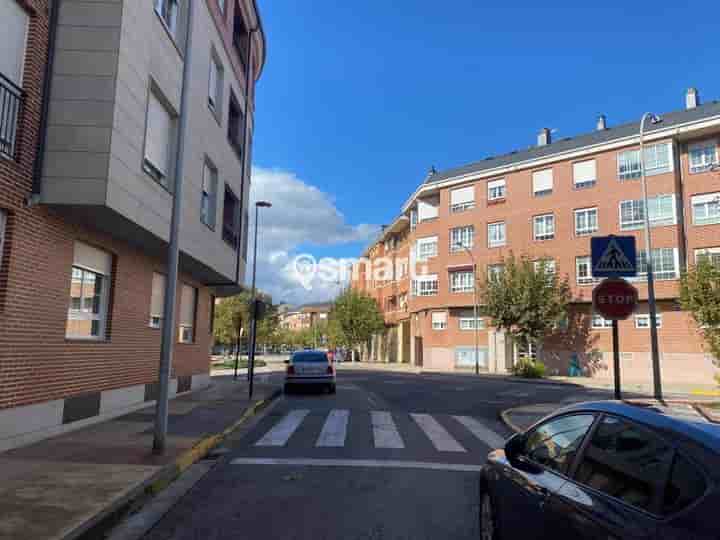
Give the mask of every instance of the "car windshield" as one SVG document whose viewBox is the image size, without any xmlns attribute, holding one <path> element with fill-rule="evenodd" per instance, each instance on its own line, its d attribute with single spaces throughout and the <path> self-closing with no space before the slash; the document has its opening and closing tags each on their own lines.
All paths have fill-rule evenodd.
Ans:
<svg viewBox="0 0 720 540">
<path fill-rule="evenodd" d="M 328 359 L 326 353 L 320 352 L 303 352 L 294 354 L 292 358 L 292 362 L 306 362 L 323 363 L 327 363 Z"/>
</svg>

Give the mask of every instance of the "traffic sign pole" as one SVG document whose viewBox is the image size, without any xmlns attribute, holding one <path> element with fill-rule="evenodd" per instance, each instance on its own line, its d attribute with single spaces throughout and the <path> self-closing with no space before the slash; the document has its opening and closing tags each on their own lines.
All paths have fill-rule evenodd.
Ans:
<svg viewBox="0 0 720 540">
<path fill-rule="evenodd" d="M 618 325 L 618 320 L 613 320 L 612 323 L 613 356 L 614 370 L 614 396 L 616 400 L 621 400 L 621 389 L 620 366 L 619 330 Z"/>
</svg>

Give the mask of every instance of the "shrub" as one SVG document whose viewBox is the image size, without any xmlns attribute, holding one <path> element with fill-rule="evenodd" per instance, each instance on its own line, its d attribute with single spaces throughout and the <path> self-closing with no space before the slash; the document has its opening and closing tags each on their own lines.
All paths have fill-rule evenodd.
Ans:
<svg viewBox="0 0 720 540">
<path fill-rule="evenodd" d="M 544 364 L 540 362 L 527 359 L 521 359 L 513 366 L 512 371 L 515 376 L 526 378 L 542 378 L 545 376 L 546 368 Z"/>
</svg>

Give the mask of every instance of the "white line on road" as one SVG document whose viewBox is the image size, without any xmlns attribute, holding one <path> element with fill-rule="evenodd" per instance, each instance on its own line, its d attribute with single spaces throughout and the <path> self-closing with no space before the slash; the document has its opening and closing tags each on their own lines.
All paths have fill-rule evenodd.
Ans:
<svg viewBox="0 0 720 540">
<path fill-rule="evenodd" d="M 343 467 L 386 468 L 399 468 L 469 472 L 478 472 L 482 469 L 482 465 L 440 463 L 411 461 L 391 460 L 334 459 L 318 459 L 296 458 L 285 459 L 263 458 L 236 458 L 231 461 L 231 465 L 263 465 L 296 466 Z"/>
<path fill-rule="evenodd" d="M 305 409 L 298 409 L 290 412 L 277 424 L 260 439 L 255 446 L 284 446 L 292 435 L 296 430 L 310 411 Z"/>
<path fill-rule="evenodd" d="M 329 414 L 322 429 L 321 433 L 316 443 L 316 447 L 340 447 L 344 446 L 346 437 L 349 414 L 349 410 L 339 410 L 333 409 Z"/>
<path fill-rule="evenodd" d="M 433 444 L 438 451 L 456 452 L 467 452 L 450 434 L 450 433 L 431 416 L 427 414 L 413 414 L 409 414 L 422 430 L 431 440 Z"/>
<path fill-rule="evenodd" d="M 467 416 L 454 416 L 452 417 L 460 423 L 479 439 L 493 449 L 504 447 L 505 440 L 498 434 L 485 426 L 480 422 L 474 418 Z"/>
<path fill-rule="evenodd" d="M 373 430 L 374 444 L 376 448 L 389 448 L 400 449 L 404 448 L 404 443 L 393 420 L 390 412 L 382 411 L 371 411 L 371 421 Z"/>
</svg>

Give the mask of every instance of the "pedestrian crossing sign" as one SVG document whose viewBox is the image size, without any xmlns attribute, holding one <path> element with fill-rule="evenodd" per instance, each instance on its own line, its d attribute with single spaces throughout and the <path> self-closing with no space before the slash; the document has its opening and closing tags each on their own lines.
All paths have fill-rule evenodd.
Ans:
<svg viewBox="0 0 720 540">
<path fill-rule="evenodd" d="M 608 236 L 591 238 L 591 245 L 592 273 L 593 277 L 624 277 L 635 276 L 637 273 L 637 261 L 635 241 L 635 237 L 631 236 L 620 236 L 610 235 Z"/>
</svg>

